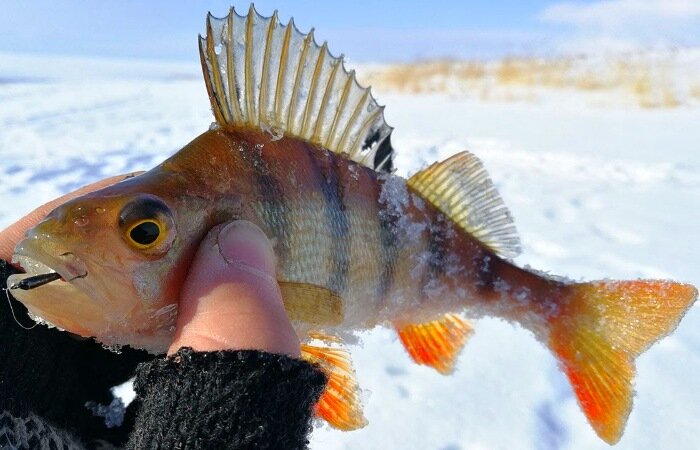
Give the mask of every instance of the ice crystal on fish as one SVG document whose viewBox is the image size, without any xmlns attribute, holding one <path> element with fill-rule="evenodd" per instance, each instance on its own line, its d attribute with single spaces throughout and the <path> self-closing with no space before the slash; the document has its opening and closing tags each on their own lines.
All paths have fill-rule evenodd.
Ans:
<svg viewBox="0 0 700 450">
<path fill-rule="evenodd" d="M 272 142 L 281 140 L 284 136 L 284 130 L 280 128 L 262 121 L 261 120 L 260 125 L 261 129 L 270 136 Z"/>
</svg>

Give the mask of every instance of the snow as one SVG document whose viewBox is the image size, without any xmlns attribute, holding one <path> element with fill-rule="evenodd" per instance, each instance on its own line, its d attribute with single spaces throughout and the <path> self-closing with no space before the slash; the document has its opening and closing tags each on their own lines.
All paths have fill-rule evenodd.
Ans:
<svg viewBox="0 0 700 450">
<path fill-rule="evenodd" d="M 697 229 L 700 218 L 700 107 L 689 105 L 672 109 L 652 109 L 571 102 L 560 91 L 543 101 L 508 103 L 439 94 L 378 93 L 389 123 L 396 128 L 393 137 L 399 174 L 407 175 L 466 148 L 481 158 L 515 220 L 524 248 L 516 263 L 576 279 L 627 278 L 671 278 L 699 285 Z M 0 226 L 6 226 L 43 202 L 89 182 L 111 175 L 150 168 L 210 127 L 212 119 L 204 86 L 194 66 L 106 60 L 93 61 L 55 58 L 53 62 L 63 68 L 46 79 L 31 57 L 4 54 L 0 61 L 0 177 Z M 344 434 L 321 425 L 312 434 L 313 449 L 547 449 L 607 449 L 589 427 L 552 355 L 526 331 L 496 319 L 480 320 L 459 361 L 455 375 L 445 377 L 410 362 L 392 330 L 379 329 L 364 335 L 362 344 L 351 347 L 360 385 L 364 390 L 367 428 Z M 618 449 L 700 449 L 700 306 L 693 306 L 676 331 L 638 358 L 635 405 Z"/>
</svg>

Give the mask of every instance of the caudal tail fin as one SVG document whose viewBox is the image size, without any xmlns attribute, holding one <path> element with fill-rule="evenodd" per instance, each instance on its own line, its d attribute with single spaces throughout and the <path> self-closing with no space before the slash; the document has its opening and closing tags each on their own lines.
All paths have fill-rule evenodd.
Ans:
<svg viewBox="0 0 700 450">
<path fill-rule="evenodd" d="M 634 367 L 634 359 L 655 342 L 675 329 L 686 311 L 698 297 L 698 290 L 691 285 L 664 281 L 639 280 L 635 281 L 604 281 L 576 284 L 569 287 L 570 291 L 556 316 L 551 319 L 549 345 L 559 359 L 562 368 L 570 380 L 580 405 L 597 434 L 609 444 L 615 444 L 620 439 L 632 407 Z"/>
</svg>

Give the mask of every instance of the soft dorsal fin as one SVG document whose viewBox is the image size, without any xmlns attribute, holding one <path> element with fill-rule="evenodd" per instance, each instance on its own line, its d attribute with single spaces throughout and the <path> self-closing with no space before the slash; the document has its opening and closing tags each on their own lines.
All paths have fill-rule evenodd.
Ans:
<svg viewBox="0 0 700 450">
<path fill-rule="evenodd" d="M 287 25 L 280 24 L 276 10 L 271 18 L 259 15 L 252 5 L 246 16 L 239 16 L 232 7 L 226 18 L 220 19 L 207 15 L 207 38 L 200 37 L 200 54 L 206 84 L 217 123 L 222 126 L 251 126 L 301 138 L 379 171 L 391 171 L 393 150 L 390 141 L 391 127 L 385 123 L 383 111 L 371 94 L 370 89 L 360 87 L 353 71 L 349 72 L 345 69 L 342 56 L 336 57 L 329 52 L 325 42 L 320 47 L 315 41 L 312 30 L 307 34 L 300 33 L 291 19 Z"/>
<path fill-rule="evenodd" d="M 436 163 L 412 176 L 406 183 L 462 228 L 501 256 L 512 258 L 518 255 L 521 250 L 520 242 L 512 218 L 480 160 L 469 152 L 461 152 L 441 162 Z"/>
<path fill-rule="evenodd" d="M 448 374 L 452 373 L 456 359 L 473 330 L 472 326 L 465 320 L 454 314 L 447 314 L 441 318 L 430 322 L 417 324 L 397 325 L 397 331 L 400 339 L 410 356 L 417 364 L 426 365 L 432 367 L 442 374 Z"/>
<path fill-rule="evenodd" d="M 302 359 L 318 365 L 328 378 L 327 384 L 316 406 L 316 414 L 335 428 L 345 431 L 355 430 L 363 427 L 368 423 L 363 415 L 359 387 L 357 383 L 349 352 L 340 346 L 341 342 L 339 338 L 318 333 L 313 333 L 309 336 L 312 340 L 321 341 L 319 345 L 312 343 L 301 344 L 301 355 Z"/>
</svg>

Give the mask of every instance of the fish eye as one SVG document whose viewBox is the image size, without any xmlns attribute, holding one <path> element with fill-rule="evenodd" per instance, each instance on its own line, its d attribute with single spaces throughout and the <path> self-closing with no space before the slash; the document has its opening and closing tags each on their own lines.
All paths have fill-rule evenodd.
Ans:
<svg viewBox="0 0 700 450">
<path fill-rule="evenodd" d="M 128 203 L 119 214 L 119 223 L 123 239 L 135 250 L 148 254 L 162 254 L 168 251 L 174 238 L 174 224 L 171 211 L 164 202 L 154 196 L 144 195 Z"/>
<path fill-rule="evenodd" d="M 137 223 L 130 228 L 128 232 L 129 238 L 137 245 L 146 247 L 156 242 L 160 234 L 160 225 L 156 222 L 152 220 L 144 220 Z"/>
</svg>

